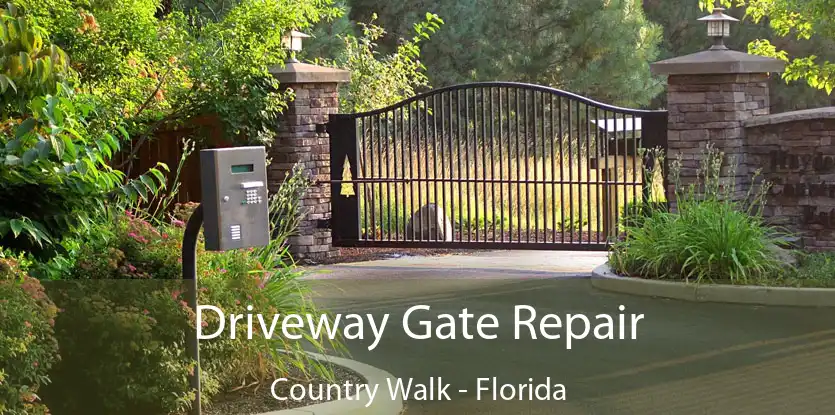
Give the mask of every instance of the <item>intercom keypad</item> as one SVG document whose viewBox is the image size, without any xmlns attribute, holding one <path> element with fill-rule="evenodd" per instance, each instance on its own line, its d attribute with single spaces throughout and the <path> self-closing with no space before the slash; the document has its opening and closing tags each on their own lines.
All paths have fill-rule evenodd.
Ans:
<svg viewBox="0 0 835 415">
<path fill-rule="evenodd" d="M 201 178 L 203 194 L 205 246 L 207 250 L 225 250 L 266 245 L 269 241 L 268 197 L 266 183 L 266 157 L 265 148 L 260 146 L 201 150 Z"/>
</svg>

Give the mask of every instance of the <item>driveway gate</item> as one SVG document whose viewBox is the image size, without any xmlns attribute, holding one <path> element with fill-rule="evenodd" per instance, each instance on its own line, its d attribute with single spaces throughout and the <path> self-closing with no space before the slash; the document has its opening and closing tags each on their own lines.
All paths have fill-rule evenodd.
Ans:
<svg viewBox="0 0 835 415">
<path fill-rule="evenodd" d="M 429 91 L 388 107 L 364 113 L 331 115 L 327 129 L 330 135 L 332 202 L 331 227 L 334 247 L 439 247 L 460 248 L 605 250 L 617 232 L 619 220 L 626 212 L 663 194 L 663 187 L 654 179 L 654 152 L 643 149 L 667 148 L 667 112 L 618 108 L 549 87 L 517 83 L 493 82 L 460 85 Z"/>
</svg>

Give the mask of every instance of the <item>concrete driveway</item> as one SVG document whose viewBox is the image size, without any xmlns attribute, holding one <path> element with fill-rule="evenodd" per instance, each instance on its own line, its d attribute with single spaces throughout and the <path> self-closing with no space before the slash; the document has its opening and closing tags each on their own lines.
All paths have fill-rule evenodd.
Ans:
<svg viewBox="0 0 835 415">
<path fill-rule="evenodd" d="M 391 322 L 377 348 L 369 352 L 370 340 L 347 342 L 352 358 L 381 368 L 401 378 L 415 378 L 416 382 L 439 376 L 455 390 L 449 401 L 408 401 L 408 414 L 826 414 L 835 412 L 835 317 L 831 309 L 773 308 L 719 304 L 700 304 L 611 294 L 593 290 L 586 277 L 591 269 L 606 260 L 600 253 L 500 251 L 463 256 L 408 258 L 311 268 L 310 278 L 318 304 L 335 312 L 352 313 L 389 314 Z M 562 340 L 514 338 L 514 308 L 519 305 L 532 306 L 539 314 L 618 314 L 621 304 L 628 313 L 645 314 L 642 321 L 625 329 L 637 329 L 638 339 L 616 340 L 588 338 L 576 342 L 569 351 Z M 456 315 L 465 307 L 476 316 L 490 312 L 500 321 L 496 339 L 415 340 L 406 335 L 401 325 L 405 310 L 417 304 L 429 305 L 431 310 L 422 312 L 407 325 L 415 331 L 420 329 L 417 319 L 437 324 L 440 313 Z M 480 377 L 497 378 L 499 383 L 523 384 L 543 382 L 547 378 L 566 387 L 565 401 L 494 400 L 489 396 L 477 401 L 476 382 Z"/>
</svg>

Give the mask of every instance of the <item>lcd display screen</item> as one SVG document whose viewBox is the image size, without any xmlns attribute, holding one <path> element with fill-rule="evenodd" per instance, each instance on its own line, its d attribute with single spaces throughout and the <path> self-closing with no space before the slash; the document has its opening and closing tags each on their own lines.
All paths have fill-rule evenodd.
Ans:
<svg viewBox="0 0 835 415">
<path fill-rule="evenodd" d="M 250 173 L 254 171 L 254 165 L 252 164 L 247 164 L 243 165 L 232 165 L 231 168 L 231 173 L 235 174 L 238 173 Z"/>
</svg>

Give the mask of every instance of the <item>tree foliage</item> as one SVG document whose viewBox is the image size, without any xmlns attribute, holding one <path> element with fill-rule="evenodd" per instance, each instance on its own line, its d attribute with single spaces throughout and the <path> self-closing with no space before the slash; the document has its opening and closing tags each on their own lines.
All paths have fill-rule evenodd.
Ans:
<svg viewBox="0 0 835 415">
<path fill-rule="evenodd" d="M 285 56 L 280 37 L 291 28 L 303 29 L 318 21 L 335 17 L 339 10 L 331 6 L 331 0 L 293 0 L 179 1 L 168 7 L 162 0 L 102 0 L 93 2 L 84 0 L 19 0 L 30 9 L 39 11 L 49 32 L 54 33 L 55 42 L 71 56 L 86 91 L 99 99 L 104 110 L 101 115 L 110 119 L 124 119 L 132 136 L 148 138 L 161 127 L 182 125 L 196 117 L 209 114 L 218 115 L 228 139 L 248 142 L 267 143 L 274 137 L 273 126 L 288 97 L 269 73 L 270 65 L 282 64 Z"/>
<path fill-rule="evenodd" d="M 90 228 L 90 224 L 113 208 L 152 197 L 165 186 L 166 166 L 160 165 L 132 180 L 111 165 L 115 154 L 122 151 L 127 143 L 150 139 L 159 128 L 182 125 L 203 114 L 215 114 L 221 119 L 227 138 L 266 143 L 272 138 L 275 122 L 287 98 L 269 72 L 269 65 L 283 62 L 281 35 L 290 27 L 302 28 L 338 13 L 329 0 L 240 0 L 232 2 L 200 2 L 201 7 L 229 4 L 221 13 L 192 5 L 151 0 L 17 0 L 0 14 L 0 120 L 0 246 L 50 259 L 66 249 L 62 244 Z"/>
<path fill-rule="evenodd" d="M 778 37 L 792 37 L 798 40 L 808 41 L 816 37 L 835 41 L 835 1 L 831 0 L 719 0 L 719 4 L 726 7 L 745 7 L 745 16 L 757 23 L 765 20 Z M 793 56 L 785 50 L 774 44 L 768 39 L 762 38 L 751 41 L 748 46 L 749 53 L 776 58 L 788 62 L 783 77 L 787 82 L 801 80 L 805 80 L 811 87 L 823 90 L 830 95 L 835 88 L 835 61 L 819 58 L 818 54 L 808 54 L 804 56 Z M 712 11 L 714 4 L 713 0 L 700 0 L 700 8 Z"/>
<path fill-rule="evenodd" d="M 44 44 L 44 35 L 38 26 L 31 25 L 28 19 L 19 12 L 16 6 L 11 4 L 5 9 L 0 10 L 0 39 L 3 45 L 3 53 L 0 59 L 0 89 L 4 110 L 18 110 L 22 108 L 7 108 L 26 102 L 36 96 L 56 93 L 58 86 L 69 74 L 67 55 L 55 45 Z M 14 93 L 5 94 L 10 87 Z"/>
<path fill-rule="evenodd" d="M 374 24 L 377 18 L 376 14 L 372 15 L 371 23 L 359 23 L 362 35 L 358 37 L 350 34 L 342 36 L 344 43 L 344 51 L 339 58 L 332 60 L 323 60 L 323 64 L 341 67 L 351 72 L 351 81 L 344 90 L 340 104 L 342 112 L 360 112 L 372 110 L 396 103 L 414 95 L 417 89 L 430 86 L 424 64 L 420 62 L 421 46 L 443 25 L 443 19 L 431 13 L 426 13 L 423 21 L 413 24 L 414 36 L 408 40 L 401 39 L 395 51 L 388 55 L 380 56 L 377 43 L 385 35 L 385 29 Z"/>
<path fill-rule="evenodd" d="M 66 54 L 51 41 L 37 21 L 10 5 L 3 13 L 4 32 L 0 42 L 0 61 L 4 64 L 0 79 L 3 106 L 0 110 L 0 232 L 0 246 L 51 257 L 59 249 L 62 239 L 89 226 L 91 219 L 104 211 L 108 201 L 131 202 L 148 199 L 165 186 L 163 164 L 134 180 L 125 181 L 125 175 L 109 166 L 110 159 L 120 148 L 120 141 L 110 131 L 125 131 L 118 125 L 93 124 L 97 108 L 91 97 L 77 92 L 71 86 L 77 75 L 67 64 Z"/>
<path fill-rule="evenodd" d="M 640 0 L 599 0 L 577 1 L 553 0 L 468 0 L 453 2 L 434 2 L 426 0 L 386 3 L 385 7 L 377 0 L 354 0 L 351 4 L 352 17 L 367 15 L 374 10 L 380 10 L 380 24 L 389 29 L 391 36 L 382 43 L 390 50 L 397 48 L 397 39 L 412 30 L 402 22 L 415 22 L 426 9 L 444 18 L 447 23 L 423 48 L 422 61 L 430 68 L 429 77 L 433 85 L 443 86 L 471 81 L 505 80 L 544 84 L 594 97 L 604 101 L 626 105 L 644 105 L 662 88 L 661 82 L 650 75 L 648 63 L 655 59 L 661 29 L 644 18 Z"/>
</svg>

